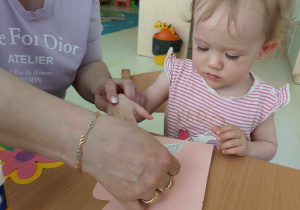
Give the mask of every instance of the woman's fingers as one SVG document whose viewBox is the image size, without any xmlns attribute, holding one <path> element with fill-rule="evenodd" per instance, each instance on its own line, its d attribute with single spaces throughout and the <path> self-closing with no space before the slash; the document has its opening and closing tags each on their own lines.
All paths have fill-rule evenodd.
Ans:
<svg viewBox="0 0 300 210">
<path fill-rule="evenodd" d="M 181 166 L 174 156 L 149 133 L 136 126 L 131 125 L 125 121 L 115 118 L 107 116 L 101 116 L 89 136 L 90 140 L 85 145 L 86 155 L 83 156 L 83 164 L 85 171 L 89 172 L 97 177 L 97 180 L 117 199 L 123 202 L 122 206 L 127 206 L 127 209 L 143 209 L 143 204 L 142 200 L 152 199 L 157 189 L 164 189 L 168 186 L 170 181 L 169 176 L 178 174 Z M 172 179 L 171 187 L 176 182 Z M 161 192 L 157 192 L 159 197 Z"/>
</svg>

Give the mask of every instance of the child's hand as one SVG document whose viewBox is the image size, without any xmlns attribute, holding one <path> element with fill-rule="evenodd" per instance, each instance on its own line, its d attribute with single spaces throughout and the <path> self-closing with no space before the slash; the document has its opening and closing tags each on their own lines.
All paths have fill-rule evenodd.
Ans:
<svg viewBox="0 0 300 210">
<path fill-rule="evenodd" d="M 219 128 L 221 127 L 213 127 L 212 130 L 216 135 L 217 133 L 217 141 L 220 142 L 224 142 L 216 147 L 216 148 L 224 154 L 234 154 L 240 156 L 245 156 L 247 153 L 248 142 L 244 133 L 241 129 L 234 125 L 226 125 L 226 126 Z"/>
<path fill-rule="evenodd" d="M 124 95 L 122 94 L 118 94 L 119 99 L 119 103 L 114 105 L 112 104 L 108 104 L 108 106 L 107 115 L 108 115 L 124 119 L 134 124 L 137 124 L 136 117 L 138 116 L 145 117 L 143 118 L 150 120 L 154 118 L 142 107 L 140 105 L 129 99 Z"/>
</svg>

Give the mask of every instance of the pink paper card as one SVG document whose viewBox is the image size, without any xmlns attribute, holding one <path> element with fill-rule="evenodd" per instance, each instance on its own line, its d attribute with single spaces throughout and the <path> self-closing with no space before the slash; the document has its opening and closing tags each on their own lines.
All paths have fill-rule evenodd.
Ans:
<svg viewBox="0 0 300 210">
<path fill-rule="evenodd" d="M 184 143 L 181 149 L 177 152 L 173 154 L 179 161 L 181 165 L 181 171 L 175 178 L 175 184 L 171 191 L 163 193 L 161 201 L 150 205 L 146 210 L 163 210 L 170 209 L 174 210 L 191 209 L 201 210 L 202 209 L 206 186 L 209 170 L 213 148 L 213 145 L 196 142 L 190 142 L 188 141 L 184 142 L 180 140 L 163 137 L 156 137 L 164 146 L 173 147 L 169 144 L 175 144 L 180 142 Z M 123 208 L 114 197 L 109 194 L 102 186 L 101 184 L 97 183 L 93 191 L 93 196 L 98 199 L 103 200 L 111 200 L 102 210 L 123 210 Z"/>
</svg>

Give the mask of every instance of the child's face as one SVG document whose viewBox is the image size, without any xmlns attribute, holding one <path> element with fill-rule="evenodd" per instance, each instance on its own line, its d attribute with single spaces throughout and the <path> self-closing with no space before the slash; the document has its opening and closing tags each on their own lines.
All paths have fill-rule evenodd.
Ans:
<svg viewBox="0 0 300 210">
<path fill-rule="evenodd" d="M 248 91 L 254 81 L 249 73 L 253 64 L 258 57 L 262 49 L 265 40 L 264 39 L 262 21 L 252 12 L 242 9 L 237 18 L 236 28 L 233 23 L 229 28 L 230 35 L 228 32 L 227 25 L 227 13 L 225 16 L 222 10 L 218 9 L 209 19 L 204 22 L 200 22 L 198 21 L 202 11 L 196 10 L 194 20 L 193 45 L 193 67 L 204 79 L 208 85 L 220 93 L 238 95 Z"/>
</svg>

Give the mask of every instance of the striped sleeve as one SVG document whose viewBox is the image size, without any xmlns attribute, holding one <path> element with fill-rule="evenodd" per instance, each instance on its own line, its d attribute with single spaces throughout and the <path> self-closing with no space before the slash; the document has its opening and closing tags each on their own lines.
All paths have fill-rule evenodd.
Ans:
<svg viewBox="0 0 300 210">
<path fill-rule="evenodd" d="M 164 62 L 164 69 L 167 75 L 169 82 L 170 84 L 171 82 L 171 81 L 174 65 L 176 58 L 176 57 L 173 51 L 173 47 L 169 48 L 167 55 Z"/>
<path fill-rule="evenodd" d="M 276 106 L 282 107 L 288 104 L 290 100 L 290 97 L 289 84 L 286 85 L 282 87 L 277 90 L 277 101 Z"/>
<path fill-rule="evenodd" d="M 267 109 L 268 111 L 264 113 L 265 114 L 261 117 L 263 118 L 261 122 L 265 121 L 272 113 L 276 112 L 279 107 L 283 107 L 287 105 L 289 103 L 290 99 L 290 97 L 289 84 L 288 84 L 284 86 L 278 89 L 279 90 L 274 89 L 270 92 L 272 93 L 271 96 L 273 98 L 272 103 L 270 103 L 269 104 Z M 269 103 L 270 101 L 269 99 Z"/>
</svg>

